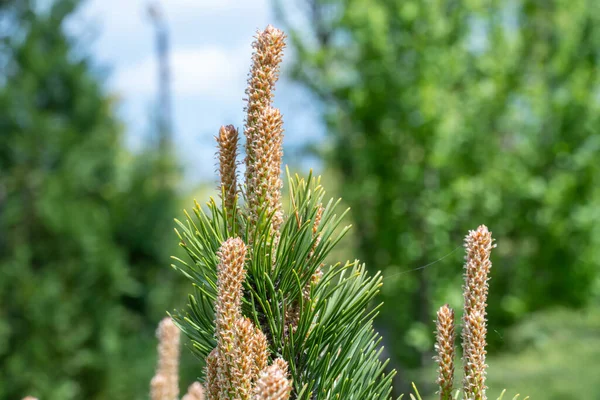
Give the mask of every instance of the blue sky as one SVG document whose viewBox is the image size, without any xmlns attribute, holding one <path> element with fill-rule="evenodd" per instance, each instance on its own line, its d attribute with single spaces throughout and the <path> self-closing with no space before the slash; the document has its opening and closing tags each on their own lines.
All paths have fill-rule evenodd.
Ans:
<svg viewBox="0 0 600 400">
<path fill-rule="evenodd" d="M 244 91 L 250 63 L 252 37 L 258 28 L 262 29 L 269 23 L 277 25 L 272 13 L 270 0 L 163 0 L 160 4 L 170 28 L 173 107 L 176 148 L 185 168 L 187 179 L 197 182 L 214 178 L 214 136 L 220 125 L 232 123 L 240 128 L 243 123 Z M 149 122 L 156 95 L 156 63 L 154 51 L 154 32 L 146 11 L 149 0 L 87 0 L 72 25 L 76 34 L 93 35 L 94 39 L 90 50 L 96 62 L 109 70 L 107 86 L 121 98 L 120 113 L 127 130 L 127 143 L 133 148 L 139 148 L 149 129 Z M 286 143 L 289 148 L 323 137 L 323 130 L 319 122 L 318 107 L 308 93 L 285 78 L 285 72 L 276 92 L 275 105 L 282 110 L 286 127 Z M 289 50 L 283 68 L 290 63 Z"/>
</svg>

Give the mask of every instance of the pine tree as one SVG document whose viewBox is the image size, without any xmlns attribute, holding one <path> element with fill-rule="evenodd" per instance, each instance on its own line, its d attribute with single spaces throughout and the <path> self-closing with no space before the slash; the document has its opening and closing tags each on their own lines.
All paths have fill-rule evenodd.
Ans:
<svg viewBox="0 0 600 400">
<path fill-rule="evenodd" d="M 325 199 L 325 192 L 318 179 L 309 174 L 307 179 L 287 174 L 290 204 L 284 211 L 281 192 L 282 188 L 281 171 L 283 130 L 281 114 L 272 104 L 274 86 L 277 80 L 284 46 L 284 33 L 270 26 L 258 34 L 254 43 L 253 63 L 248 82 L 245 130 L 246 139 L 245 183 L 238 186 L 237 158 L 238 131 L 232 126 L 221 127 L 218 138 L 221 201 L 210 200 L 205 208 L 196 203 L 193 215 L 186 214 L 186 220 L 177 224 L 180 244 L 187 253 L 187 261 L 179 258 L 177 267 L 193 284 L 194 292 L 189 298 L 189 309 L 174 316 L 177 323 L 192 340 L 194 353 L 206 364 L 204 381 L 208 399 L 367 399 L 390 399 L 392 374 L 385 374 L 378 337 L 371 326 L 378 309 L 369 307 L 381 285 L 381 277 L 367 275 L 364 265 L 357 261 L 325 266 L 324 259 L 346 231 L 336 234 L 345 212 L 338 216 L 337 202 Z"/>
</svg>

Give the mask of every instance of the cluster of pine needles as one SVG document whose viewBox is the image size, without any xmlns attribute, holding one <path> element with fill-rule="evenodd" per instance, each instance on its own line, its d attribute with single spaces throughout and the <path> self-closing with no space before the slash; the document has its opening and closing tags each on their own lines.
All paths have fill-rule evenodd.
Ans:
<svg viewBox="0 0 600 400">
<path fill-rule="evenodd" d="M 366 400 L 391 399 L 393 371 L 387 372 L 379 337 L 371 325 L 379 307 L 372 305 L 382 283 L 381 275 L 369 276 L 359 261 L 325 265 L 326 257 L 349 228 L 338 229 L 346 212 L 337 212 L 339 201 L 327 200 L 319 179 L 309 175 L 307 179 L 288 174 L 289 206 L 284 208 L 282 201 L 283 122 L 281 113 L 272 104 L 285 44 L 284 32 L 269 26 L 256 36 L 246 96 L 244 180 L 239 183 L 239 132 L 233 125 L 221 126 L 217 136 L 220 202 L 210 199 L 205 208 L 196 203 L 192 215 L 186 213 L 185 221 L 178 221 L 176 232 L 188 258 L 173 266 L 191 281 L 193 288 L 187 308 L 162 321 L 159 326 L 158 366 L 150 388 L 151 400 L 175 400 L 179 398 L 179 365 L 180 330 L 191 339 L 192 349 L 204 365 L 199 381 L 192 384 L 182 400 L 254 400 L 323 399 Z M 455 389 L 455 313 L 447 304 L 437 311 L 435 346 L 440 399 L 486 400 L 486 309 L 491 251 L 495 246 L 490 231 L 483 225 L 467 234 L 465 241 L 464 310 L 462 319 L 463 389 Z M 421 399 L 415 386 L 411 399 Z"/>
</svg>

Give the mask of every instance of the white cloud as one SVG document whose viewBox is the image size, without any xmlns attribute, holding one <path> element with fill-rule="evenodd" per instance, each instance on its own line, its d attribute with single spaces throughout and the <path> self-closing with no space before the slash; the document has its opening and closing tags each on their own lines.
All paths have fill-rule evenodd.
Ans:
<svg viewBox="0 0 600 400">
<path fill-rule="evenodd" d="M 176 14 L 185 11 L 186 13 L 192 11 L 219 11 L 226 10 L 255 9 L 268 10 L 268 0 L 241 1 L 237 0 L 168 0 L 161 3 L 164 8 L 170 13 Z"/>
<path fill-rule="evenodd" d="M 231 91 L 243 86 L 250 49 L 231 49 L 215 46 L 208 46 L 199 48 L 174 50 L 170 57 L 170 64 L 172 80 L 172 88 L 174 96 L 192 96 L 199 95 L 223 98 L 228 98 Z M 116 73 L 113 83 L 115 89 L 123 94 L 144 95 L 151 95 L 156 93 L 157 67 L 155 57 L 149 56 L 139 62 L 126 66 L 122 66 Z"/>
</svg>

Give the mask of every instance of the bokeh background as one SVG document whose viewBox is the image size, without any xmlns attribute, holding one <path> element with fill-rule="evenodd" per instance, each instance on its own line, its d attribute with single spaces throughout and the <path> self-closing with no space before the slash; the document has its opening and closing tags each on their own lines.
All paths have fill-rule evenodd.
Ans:
<svg viewBox="0 0 600 400">
<path fill-rule="evenodd" d="M 161 3 L 139 0 L 0 0 L 0 399 L 18 399 L 30 394 L 45 400 L 98 399 L 146 399 L 155 361 L 155 327 L 167 310 L 184 307 L 189 286 L 168 265 L 178 250 L 172 222 L 186 207 L 215 193 L 214 135 L 222 124 L 243 125 L 243 96 L 255 30 L 272 23 L 288 32 L 289 47 L 275 101 L 284 114 L 286 126 L 285 161 L 292 171 L 320 173 L 331 197 L 343 197 L 353 229 L 333 255 L 331 262 L 358 257 L 384 274 L 383 307 L 376 324 L 397 375 L 398 395 L 414 380 L 429 398 L 434 398 L 433 321 L 437 307 L 446 303 L 460 309 L 463 235 L 485 222 L 497 238 L 489 302 L 489 398 L 504 390 L 541 399 L 600 399 L 600 112 L 600 4 L 595 0 L 306 0 L 166 0 Z M 201 365 L 183 350 L 182 388 L 198 376 Z"/>
</svg>

